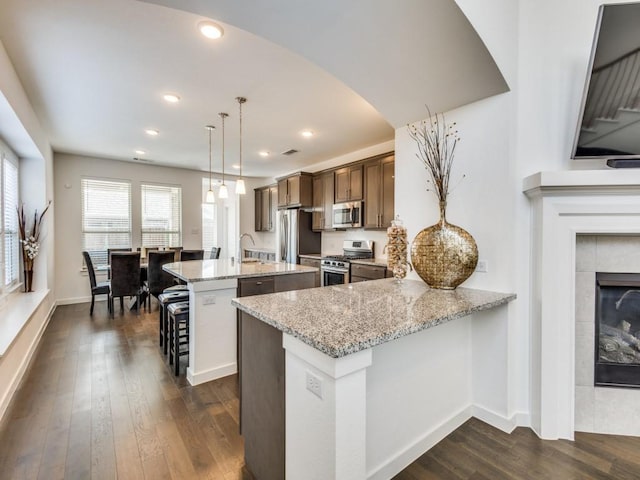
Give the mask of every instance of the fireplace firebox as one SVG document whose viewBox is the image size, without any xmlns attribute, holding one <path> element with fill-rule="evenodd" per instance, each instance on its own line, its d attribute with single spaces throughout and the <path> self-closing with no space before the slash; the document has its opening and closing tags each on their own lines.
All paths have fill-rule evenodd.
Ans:
<svg viewBox="0 0 640 480">
<path fill-rule="evenodd" d="M 596 277 L 595 347 L 595 386 L 608 386 L 640 388 L 640 274 L 634 273 L 603 273 L 597 272 Z"/>
</svg>

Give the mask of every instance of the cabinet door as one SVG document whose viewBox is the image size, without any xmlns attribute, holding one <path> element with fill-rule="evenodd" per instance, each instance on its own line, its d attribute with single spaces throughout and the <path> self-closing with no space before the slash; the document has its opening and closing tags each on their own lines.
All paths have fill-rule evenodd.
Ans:
<svg viewBox="0 0 640 480">
<path fill-rule="evenodd" d="M 350 167 L 349 172 L 349 188 L 348 201 L 355 201 L 363 199 L 363 169 L 362 165 L 359 165 Z"/>
<path fill-rule="evenodd" d="M 278 181 L 278 207 L 286 207 L 288 203 L 288 179 L 282 179 Z"/>
<path fill-rule="evenodd" d="M 380 228 L 380 208 L 381 174 L 381 163 L 378 159 L 371 162 L 367 162 L 364 166 L 365 189 L 364 210 L 364 228 Z"/>
<path fill-rule="evenodd" d="M 273 219 L 271 217 L 271 202 L 270 189 L 266 188 L 261 190 L 261 231 L 270 231 L 272 228 Z"/>
<path fill-rule="evenodd" d="M 323 174 L 323 191 L 324 189 L 323 198 L 323 229 L 333 229 L 333 216 L 332 211 L 334 200 L 334 176 L 333 172 Z"/>
<path fill-rule="evenodd" d="M 394 217 L 394 210 L 395 206 L 394 202 L 395 182 L 395 167 L 394 156 L 382 160 L 381 203 L 381 218 L 380 225 L 383 229 L 389 227 Z"/>
<path fill-rule="evenodd" d="M 334 181 L 335 191 L 335 203 L 340 203 L 348 201 L 348 192 L 350 187 L 349 180 L 349 168 L 342 168 L 335 171 Z"/>
<path fill-rule="evenodd" d="M 323 218 L 324 211 L 323 208 L 324 206 L 323 176 L 315 176 L 312 183 L 313 187 L 313 196 L 312 230 L 322 230 L 324 225 Z"/>
<path fill-rule="evenodd" d="M 275 231 L 276 215 L 278 203 L 278 188 L 275 186 L 270 188 L 270 203 L 271 209 L 270 216 L 271 220 L 270 231 Z"/>
<path fill-rule="evenodd" d="M 287 178 L 288 194 L 288 200 L 287 205 L 295 205 L 300 204 L 301 200 L 300 199 L 300 176 L 295 176 Z"/>
<path fill-rule="evenodd" d="M 257 232 L 262 231 L 262 190 L 255 189 L 255 196 L 254 219 L 254 230 Z"/>
</svg>

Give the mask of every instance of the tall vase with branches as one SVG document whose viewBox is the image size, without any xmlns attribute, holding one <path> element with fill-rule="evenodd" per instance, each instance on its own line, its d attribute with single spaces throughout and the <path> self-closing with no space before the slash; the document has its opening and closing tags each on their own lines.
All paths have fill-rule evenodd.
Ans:
<svg viewBox="0 0 640 480">
<path fill-rule="evenodd" d="M 450 179 L 456 147 L 460 140 L 456 123 L 447 123 L 443 113 L 432 115 L 427 107 L 428 119 L 408 126 L 409 135 L 417 145 L 417 157 L 423 164 L 429 175 L 427 190 L 434 192 L 439 202 L 440 218 L 438 223 L 420 231 L 413 241 L 411 248 L 411 258 L 414 269 L 423 280 L 433 288 L 454 289 L 472 274 L 477 264 L 478 255 L 477 246 L 472 236 L 462 228 L 447 222 L 446 215 L 447 199 L 450 192 Z"/>
<path fill-rule="evenodd" d="M 22 254 L 24 277 L 24 291 L 29 292 L 33 291 L 33 271 L 34 261 L 39 252 L 41 229 L 43 218 L 51 204 L 50 200 L 39 215 L 37 208 L 34 213 L 31 225 L 27 225 L 27 217 L 24 211 L 24 203 L 17 207 L 19 232 L 22 249 Z"/>
</svg>

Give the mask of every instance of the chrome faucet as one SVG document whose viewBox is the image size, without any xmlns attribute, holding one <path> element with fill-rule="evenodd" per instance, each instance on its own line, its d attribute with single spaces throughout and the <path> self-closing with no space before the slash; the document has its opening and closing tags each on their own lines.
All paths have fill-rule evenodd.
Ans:
<svg viewBox="0 0 640 480">
<path fill-rule="evenodd" d="M 244 237 L 249 237 L 251 241 L 253 246 L 255 246 L 255 242 L 251 234 L 247 233 L 242 233 L 239 238 L 238 249 L 238 261 L 241 262 L 243 257 L 242 250 L 242 241 Z"/>
</svg>

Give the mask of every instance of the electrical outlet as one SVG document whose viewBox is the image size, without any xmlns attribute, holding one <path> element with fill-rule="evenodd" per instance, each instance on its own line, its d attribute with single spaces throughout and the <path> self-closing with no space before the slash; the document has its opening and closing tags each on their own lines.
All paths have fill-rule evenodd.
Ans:
<svg viewBox="0 0 640 480">
<path fill-rule="evenodd" d="M 216 304 L 216 296 L 214 295 L 206 295 L 208 296 L 203 296 L 202 301 L 202 305 L 209 305 Z"/>
<path fill-rule="evenodd" d="M 476 272 L 481 272 L 485 273 L 488 272 L 488 261 L 486 260 L 478 260 L 476 268 Z"/>
<path fill-rule="evenodd" d="M 308 370 L 306 373 L 306 388 L 311 392 L 318 397 L 322 399 L 322 380 L 317 376 Z"/>
</svg>

